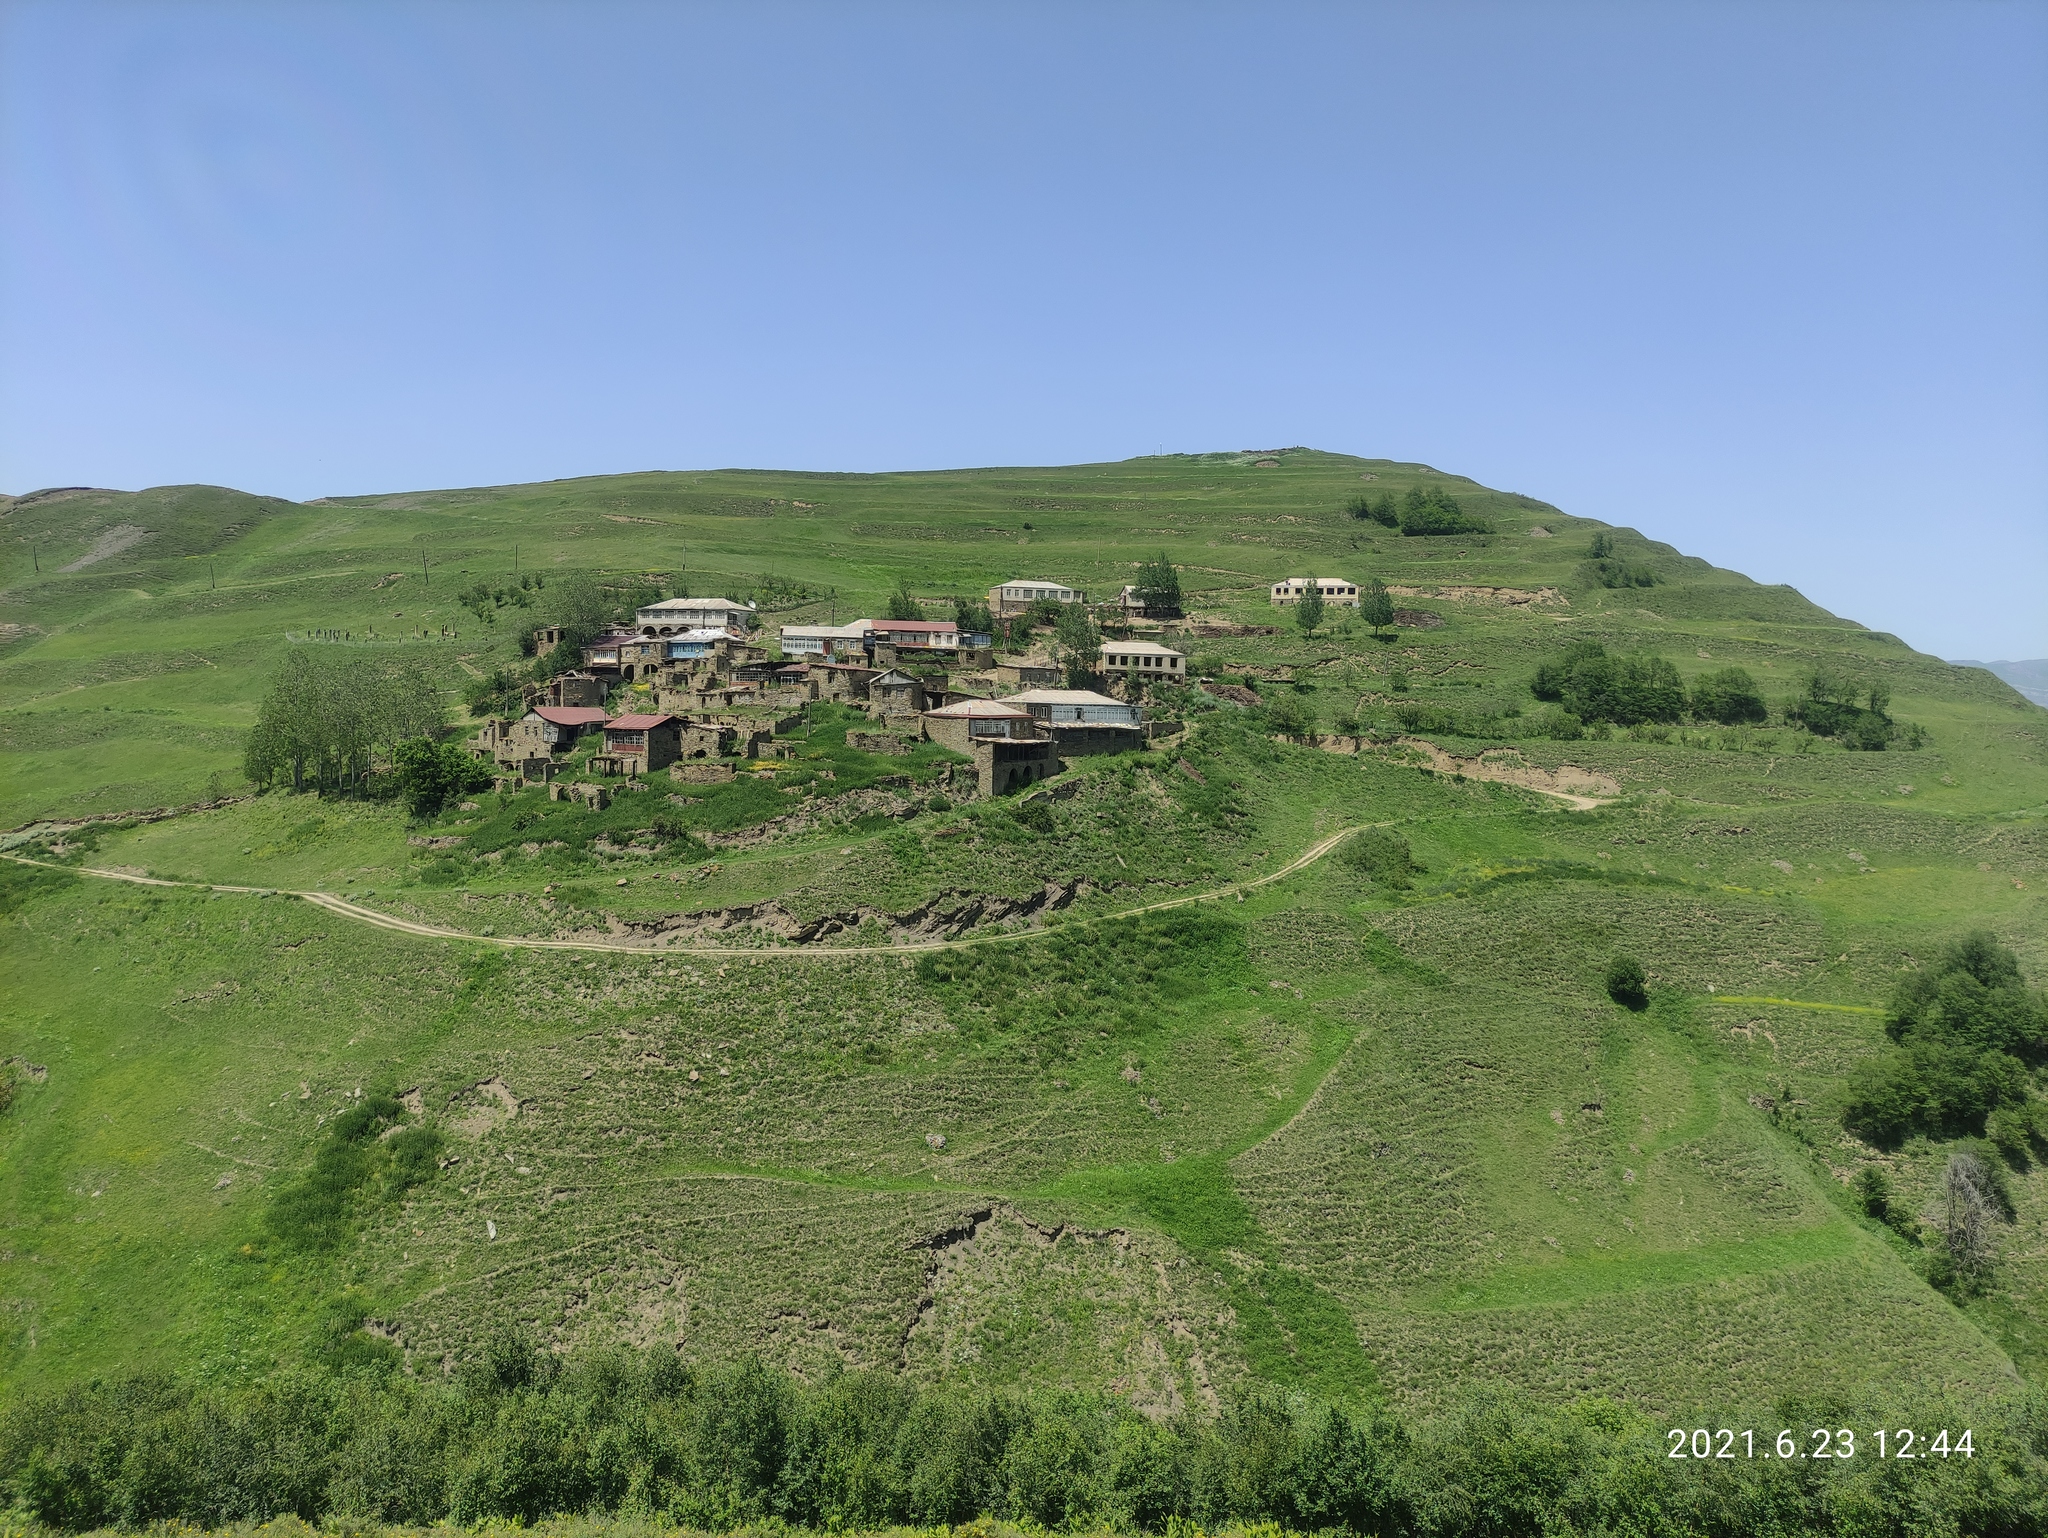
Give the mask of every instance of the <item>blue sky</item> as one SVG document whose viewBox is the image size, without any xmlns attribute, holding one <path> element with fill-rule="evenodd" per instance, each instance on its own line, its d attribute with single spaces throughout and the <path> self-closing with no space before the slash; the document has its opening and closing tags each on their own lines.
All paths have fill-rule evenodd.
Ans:
<svg viewBox="0 0 2048 1538">
<path fill-rule="evenodd" d="M 875 469 L 1097 461 L 1148 452 L 1296 445 L 1422 461 L 1646 532 L 1948 656 L 2048 657 L 2048 6 L 2012 4 L 991 5 L 65 4 L 0 6 L 0 489 L 209 481 L 293 497 L 707 466 Z"/>
</svg>

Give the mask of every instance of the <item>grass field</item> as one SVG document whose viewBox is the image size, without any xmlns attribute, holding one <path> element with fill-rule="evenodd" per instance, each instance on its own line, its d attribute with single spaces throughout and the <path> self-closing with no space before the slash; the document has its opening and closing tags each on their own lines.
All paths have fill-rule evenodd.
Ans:
<svg viewBox="0 0 2048 1538">
<path fill-rule="evenodd" d="M 1556 1401 L 1606 1394 L 1658 1416 L 1828 1392 L 2001 1403 L 2048 1379 L 2048 1175 L 2018 1167 L 1989 1289 L 1958 1303 L 1926 1282 L 1927 1250 L 1864 1214 L 1847 1182 L 1878 1164 L 1914 1211 L 1928 1207 L 1947 1148 L 1921 1138 L 1883 1154 L 1842 1131 L 1842 1087 L 1885 1043 L 1881 1008 L 1899 976 L 1966 930 L 1988 928 L 2048 982 L 2048 714 L 2007 687 L 1624 530 L 1617 543 L 1664 579 L 1653 588 L 1588 587 L 1579 570 L 1593 523 L 1417 466 L 1295 450 L 1053 469 L 854 476 L 709 471 L 289 504 L 206 488 L 21 500 L 1 522 L 0 809 L 16 854 L 258 892 L 130 885 L 14 863 L 0 869 L 7 982 L 0 1033 L 18 1088 L 0 1123 L 0 1394 L 152 1366 L 231 1383 L 389 1339 L 416 1374 L 454 1370 L 515 1321 L 561 1349 L 621 1341 L 712 1364 L 754 1352 L 816 1380 L 837 1365 L 1033 1389 L 1109 1390 L 1150 1411 L 1217 1404 L 1250 1381 L 1432 1414 L 1496 1383 Z M 1283 628 L 1195 642 L 1200 670 L 1297 690 L 1322 720 L 1400 700 L 1440 712 L 1439 746 L 1606 776 L 1619 792 L 1586 811 L 1521 786 L 1427 772 L 1397 744 L 1345 754 L 1272 739 L 1239 707 L 1203 701 L 1184 748 L 1077 764 L 1066 797 L 930 806 L 944 754 L 892 761 L 852 751 L 831 712 L 773 779 L 618 797 L 610 812 L 489 794 L 416 827 L 391 803 L 248 792 L 239 749 L 270 670 L 289 644 L 415 647 L 450 685 L 513 657 L 510 613 L 494 629 L 453 604 L 463 582 L 514 570 L 644 572 L 689 591 L 783 595 L 767 623 L 872 613 L 901 577 L 933 601 L 1017 576 L 1055 576 L 1105 596 L 1159 550 L 1176 560 L 1200 617 Z M 1784 727 L 1679 729 L 1564 742 L 1518 737 L 1533 660 L 1570 639 L 1665 655 L 1687 676 L 1740 664 L 1780 702 L 1821 662 L 1885 684 L 1920 748 L 1856 754 Z M 389 1091 L 443 1139 L 432 1177 L 388 1197 L 357 1194 L 342 1244 L 308 1248 L 282 1216 L 347 1109 Z M 1263 600 L 1271 579 L 1310 572 L 1383 578 L 1444 623 L 1380 639 L 1341 618 L 1305 637 Z M 1352 494 L 1443 481 L 1495 532 L 1408 540 L 1343 512 Z M 525 951 L 382 931 L 284 894 L 303 889 L 482 939 L 675 936 L 655 950 Z M 1394 828 L 1421 867 L 1406 888 L 1375 881 L 1336 854 L 1239 892 L 1344 827 Z M 919 914 L 977 899 L 1029 905 L 966 947 L 893 954 Z M 789 957 L 726 912 L 769 902 L 794 925 L 839 915 L 838 954 Z M 1618 950 L 1647 964 L 1650 1008 L 1622 1010 L 1600 984 Z M 65 830 L 52 822 L 226 797 L 214 809 Z M 712 848 L 645 837 L 656 804 Z M 69 572 L 122 529 L 148 536 Z"/>
</svg>

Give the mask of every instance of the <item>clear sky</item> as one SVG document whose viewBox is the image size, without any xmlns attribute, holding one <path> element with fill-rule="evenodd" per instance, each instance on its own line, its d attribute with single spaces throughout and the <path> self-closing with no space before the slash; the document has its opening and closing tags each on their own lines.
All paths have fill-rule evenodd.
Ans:
<svg viewBox="0 0 2048 1538">
<path fill-rule="evenodd" d="M 297 498 L 646 469 L 751 466 L 852 470 L 1098 461 L 1152 452 L 1299 445 L 1424 462 L 1662 538 L 1949 657 L 2048 657 L 2048 6 L 2039 3 L 1185 4 L 206 4 L 0 3 L 0 489 L 208 481 Z"/>
</svg>

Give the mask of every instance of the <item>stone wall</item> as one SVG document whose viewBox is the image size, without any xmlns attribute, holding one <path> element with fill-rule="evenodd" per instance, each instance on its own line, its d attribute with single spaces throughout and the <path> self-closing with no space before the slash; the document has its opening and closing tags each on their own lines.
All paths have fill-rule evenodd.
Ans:
<svg viewBox="0 0 2048 1538">
<path fill-rule="evenodd" d="M 907 735 L 891 732 L 872 732 L 849 730 L 846 737 L 847 746 L 853 750 L 885 756 L 905 756 L 915 749 L 916 739 Z"/>
</svg>

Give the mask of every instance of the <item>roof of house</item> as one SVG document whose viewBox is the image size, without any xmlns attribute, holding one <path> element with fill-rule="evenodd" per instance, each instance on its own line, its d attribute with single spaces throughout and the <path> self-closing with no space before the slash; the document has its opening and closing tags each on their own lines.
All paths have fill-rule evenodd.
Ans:
<svg viewBox="0 0 2048 1538">
<path fill-rule="evenodd" d="M 665 713 L 637 713 L 618 716 L 607 724 L 607 730 L 645 731 L 675 721 L 676 717 Z"/>
<path fill-rule="evenodd" d="M 713 610 L 753 612 L 753 605 L 722 598 L 700 597 L 678 597 L 640 606 L 636 613 L 659 612 L 683 612 L 693 610 Z"/>
<path fill-rule="evenodd" d="M 1305 585 L 1311 583 L 1333 583 L 1347 585 L 1355 585 L 1350 579 L 1337 576 L 1306 576 L 1285 578 L 1273 584 L 1275 588 L 1293 585 Z"/>
<path fill-rule="evenodd" d="M 1106 652 L 1116 652 L 1183 657 L 1184 653 L 1157 643 L 1132 640 L 1134 641 L 1104 641 L 1101 648 Z"/>
<path fill-rule="evenodd" d="M 972 718 L 979 719 L 1029 719 L 1028 712 L 1017 708 L 1007 702 L 980 698 L 968 698 L 941 708 L 925 712 L 929 716 L 950 719 Z"/>
<path fill-rule="evenodd" d="M 537 706 L 530 713 L 554 725 L 582 727 L 603 723 L 607 720 L 606 711 L 595 707 L 575 707 Z"/>
<path fill-rule="evenodd" d="M 1040 579 L 1009 579 L 997 585 L 1004 588 L 1026 588 L 1056 591 L 1072 591 L 1070 584 Z"/>
<path fill-rule="evenodd" d="M 780 635 L 804 638 L 835 639 L 858 639 L 864 636 L 875 622 L 863 619 L 844 625 L 792 625 L 780 627 Z"/>
<path fill-rule="evenodd" d="M 1009 697 L 1011 701 L 1023 704 L 1111 707 L 1119 709 L 1134 709 L 1125 703 L 1093 691 L 1042 688 L 1025 691 Z"/>
<path fill-rule="evenodd" d="M 871 686 L 920 683 L 921 681 L 910 675 L 891 668 L 871 680 Z"/>
<path fill-rule="evenodd" d="M 665 642 L 688 642 L 711 643 L 728 639 L 728 634 L 725 630 L 711 627 L 699 627 L 686 630 L 678 634 L 659 638 Z"/>
<path fill-rule="evenodd" d="M 879 632 L 957 632 L 959 626 L 953 621 L 887 620 L 869 622 L 872 629 Z"/>
</svg>

